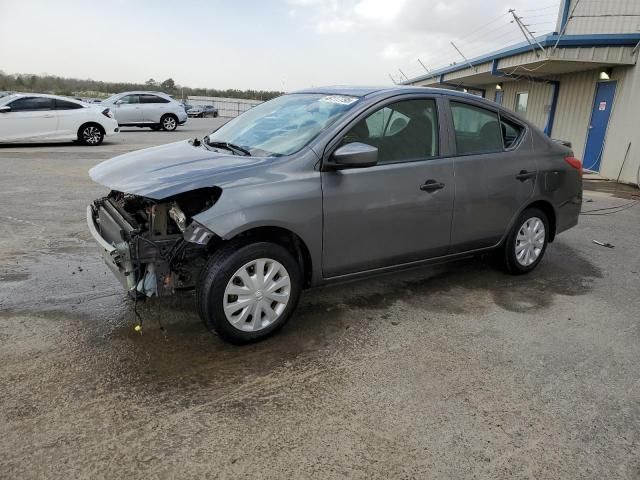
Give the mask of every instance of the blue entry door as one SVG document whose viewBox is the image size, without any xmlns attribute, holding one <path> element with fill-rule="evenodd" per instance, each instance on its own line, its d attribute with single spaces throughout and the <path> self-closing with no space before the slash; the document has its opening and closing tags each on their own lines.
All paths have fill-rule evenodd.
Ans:
<svg viewBox="0 0 640 480">
<path fill-rule="evenodd" d="M 503 91 L 501 90 L 496 90 L 495 93 L 495 102 L 502 105 L 503 101 Z"/>
<path fill-rule="evenodd" d="M 584 169 L 595 171 L 599 171 L 603 149 L 604 149 L 604 141 L 613 103 L 616 87 L 616 81 L 598 82 L 588 132 L 583 162 Z"/>
</svg>

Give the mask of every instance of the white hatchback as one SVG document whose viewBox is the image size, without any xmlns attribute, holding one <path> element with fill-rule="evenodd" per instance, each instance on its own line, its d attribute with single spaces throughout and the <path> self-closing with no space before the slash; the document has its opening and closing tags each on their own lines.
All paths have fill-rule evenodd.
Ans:
<svg viewBox="0 0 640 480">
<path fill-rule="evenodd" d="M 119 132 L 118 124 L 109 109 L 99 105 L 93 105 L 65 97 L 41 94 L 15 94 L 0 98 L 0 143 L 7 142 L 32 142 L 76 140 L 80 143 L 87 145 L 100 145 L 106 136 L 114 135 Z"/>
</svg>

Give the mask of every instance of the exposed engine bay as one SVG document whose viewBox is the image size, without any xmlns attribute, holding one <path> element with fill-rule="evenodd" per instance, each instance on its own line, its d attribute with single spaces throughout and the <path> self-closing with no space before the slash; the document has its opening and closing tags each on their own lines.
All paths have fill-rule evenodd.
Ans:
<svg viewBox="0 0 640 480">
<path fill-rule="evenodd" d="M 216 235 L 191 218 L 214 205 L 222 191 L 214 187 L 198 189 L 158 201 L 144 197 L 113 191 L 107 196 L 96 200 L 87 209 L 87 219 L 91 233 L 104 250 L 105 260 L 131 295 L 160 296 L 173 294 L 177 289 L 194 288 L 200 270 L 204 264 L 208 253 L 220 241 Z"/>
</svg>

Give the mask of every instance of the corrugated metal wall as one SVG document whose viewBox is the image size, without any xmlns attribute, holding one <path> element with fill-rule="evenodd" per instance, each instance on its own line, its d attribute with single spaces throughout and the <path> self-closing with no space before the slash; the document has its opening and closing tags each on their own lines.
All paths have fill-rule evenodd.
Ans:
<svg viewBox="0 0 640 480">
<path fill-rule="evenodd" d="M 640 26 L 640 17 L 634 17 L 628 15 L 640 15 L 640 0 L 580 0 L 566 29 L 566 34 L 587 34 L 610 33 L 637 33 Z M 566 0 L 571 2 L 570 13 L 577 0 Z M 561 4 L 560 13 L 561 19 L 563 9 Z"/>
<path fill-rule="evenodd" d="M 620 175 L 620 181 L 637 184 L 640 171 L 640 127 L 638 123 L 638 113 L 640 109 L 640 67 L 620 67 L 613 70 L 612 80 L 617 80 L 616 92 L 612 111 L 606 136 L 600 172 L 603 177 L 615 179 Z M 623 159 L 627 155 L 626 161 Z"/>
<path fill-rule="evenodd" d="M 551 137 L 570 141 L 575 154 L 582 159 L 587 133 L 599 71 L 592 70 L 587 72 L 574 73 L 557 77 L 560 81 L 560 89 L 553 130 Z"/>
<path fill-rule="evenodd" d="M 526 118 L 539 128 L 544 129 L 547 121 L 550 104 L 551 102 L 552 88 L 550 84 L 538 82 L 522 81 L 503 82 L 503 106 L 515 111 L 516 99 L 516 94 L 520 92 L 529 92 Z"/>
</svg>

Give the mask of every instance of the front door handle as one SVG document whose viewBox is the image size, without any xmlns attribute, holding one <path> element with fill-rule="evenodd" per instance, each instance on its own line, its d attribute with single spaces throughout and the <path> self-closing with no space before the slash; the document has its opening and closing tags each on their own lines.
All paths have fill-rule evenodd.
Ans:
<svg viewBox="0 0 640 480">
<path fill-rule="evenodd" d="M 537 172 L 536 171 L 530 172 L 526 170 L 521 170 L 515 177 L 516 179 L 521 181 L 522 182 L 523 182 L 531 178 L 535 178 L 537 174 Z"/>
<path fill-rule="evenodd" d="M 428 179 L 424 184 L 420 186 L 420 190 L 428 192 L 433 192 L 437 190 L 443 189 L 445 186 L 445 184 L 432 179 Z"/>
</svg>

